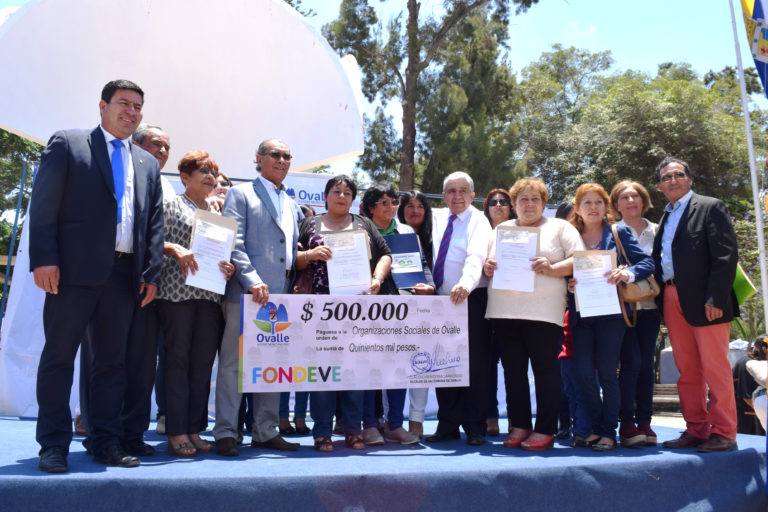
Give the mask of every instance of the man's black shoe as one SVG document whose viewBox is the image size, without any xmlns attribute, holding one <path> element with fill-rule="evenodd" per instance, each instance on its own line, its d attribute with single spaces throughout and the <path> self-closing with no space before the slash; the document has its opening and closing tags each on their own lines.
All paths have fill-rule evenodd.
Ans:
<svg viewBox="0 0 768 512">
<path fill-rule="evenodd" d="M 139 466 L 140 460 L 137 458 L 126 453 L 119 444 L 114 444 L 96 453 L 93 458 L 94 462 L 105 464 L 109 466 L 130 468 Z"/>
<path fill-rule="evenodd" d="M 425 442 L 430 443 L 437 443 L 457 440 L 460 439 L 460 434 L 457 432 L 450 433 L 442 432 L 438 431 L 431 435 L 424 438 Z"/>
<path fill-rule="evenodd" d="M 125 452 L 130 455 L 135 456 L 148 456 L 153 455 L 155 451 L 154 447 L 144 442 L 140 439 L 133 439 L 135 440 L 126 441 L 122 443 L 122 447 Z"/>
<path fill-rule="evenodd" d="M 67 458 L 68 453 L 66 449 L 59 447 L 50 447 L 41 451 L 38 467 L 40 471 L 51 473 L 63 473 L 68 471 Z"/>
</svg>

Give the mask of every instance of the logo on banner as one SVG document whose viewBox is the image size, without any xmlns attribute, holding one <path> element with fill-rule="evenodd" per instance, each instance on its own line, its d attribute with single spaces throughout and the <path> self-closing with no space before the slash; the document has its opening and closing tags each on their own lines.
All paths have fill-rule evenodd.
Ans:
<svg viewBox="0 0 768 512">
<path fill-rule="evenodd" d="M 287 311 L 284 305 L 276 306 L 273 302 L 269 302 L 261 307 L 257 313 L 254 324 L 262 331 L 273 335 L 288 328 L 292 324 L 288 320 L 288 316 Z"/>
</svg>

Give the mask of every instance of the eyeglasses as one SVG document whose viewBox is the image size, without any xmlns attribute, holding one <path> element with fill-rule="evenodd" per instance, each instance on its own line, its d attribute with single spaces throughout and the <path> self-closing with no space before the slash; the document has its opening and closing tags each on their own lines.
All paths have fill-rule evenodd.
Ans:
<svg viewBox="0 0 768 512">
<path fill-rule="evenodd" d="M 206 167 L 199 167 L 201 168 L 197 169 L 198 171 L 205 175 L 211 175 L 214 177 L 218 176 L 218 171 L 211 170 Z"/>
<path fill-rule="evenodd" d="M 666 174 L 660 177 L 660 181 L 664 183 L 670 182 L 674 179 L 681 180 L 687 177 L 686 172 L 680 171 L 675 171 Z"/>
<path fill-rule="evenodd" d="M 396 206 L 400 203 L 398 199 L 386 200 L 388 199 L 383 199 L 378 201 L 374 204 L 380 205 L 385 207 L 392 206 Z"/>
<path fill-rule="evenodd" d="M 290 162 L 293 156 L 289 153 L 285 153 L 275 150 L 267 153 L 266 154 L 273 158 L 273 159 L 278 160 L 281 158 L 286 161 Z"/>
<path fill-rule="evenodd" d="M 489 207 L 502 206 L 510 206 L 510 200 L 508 199 L 490 199 L 488 202 Z"/>
</svg>

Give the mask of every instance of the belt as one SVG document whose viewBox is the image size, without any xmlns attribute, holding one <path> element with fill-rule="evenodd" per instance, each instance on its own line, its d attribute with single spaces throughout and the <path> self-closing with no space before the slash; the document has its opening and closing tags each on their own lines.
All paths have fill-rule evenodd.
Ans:
<svg viewBox="0 0 768 512">
<path fill-rule="evenodd" d="M 669 285 L 676 286 L 676 284 L 674 278 L 672 278 L 665 281 L 664 282 L 665 285 Z"/>
<path fill-rule="evenodd" d="M 116 259 L 132 257 L 134 253 L 130 253 L 115 251 L 114 256 Z"/>
</svg>

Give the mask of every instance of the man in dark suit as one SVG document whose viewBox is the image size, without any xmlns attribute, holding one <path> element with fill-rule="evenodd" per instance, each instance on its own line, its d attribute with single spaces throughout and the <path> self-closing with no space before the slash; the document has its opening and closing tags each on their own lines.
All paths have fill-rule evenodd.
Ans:
<svg viewBox="0 0 768 512">
<path fill-rule="evenodd" d="M 43 153 L 33 190 L 30 211 L 30 263 L 36 285 L 47 292 L 44 309 L 44 328 L 46 339 L 38 368 L 37 387 L 38 412 L 37 441 L 41 445 L 39 469 L 46 472 L 64 472 L 68 470 L 66 458 L 72 437 L 71 413 L 68 405 L 72 382 L 75 356 L 86 329 L 91 330 L 90 402 L 88 408 L 90 449 L 94 455 L 94 461 L 120 467 L 136 467 L 140 460 L 125 453 L 120 443 L 123 432 L 121 413 L 125 388 L 125 364 L 130 325 L 136 306 L 146 306 L 154 299 L 160 275 L 163 240 L 162 197 L 157 159 L 130 142 L 130 137 L 142 118 L 143 92 L 134 82 L 118 80 L 105 84 L 99 104 L 102 124 L 91 131 L 67 130 L 54 133 Z"/>
<path fill-rule="evenodd" d="M 737 449 L 736 436 L 736 412 L 730 363 L 727 358 L 729 348 L 730 322 L 738 313 L 738 305 L 732 289 L 738 259 L 736 238 L 727 208 L 722 201 L 693 193 L 690 169 L 686 162 L 674 158 L 666 158 L 657 167 L 655 177 L 658 187 L 669 201 L 655 237 L 653 253 L 657 278 L 662 284 L 662 292 L 657 299 L 669 332 L 673 355 L 680 374 L 678 385 L 681 408 L 687 427 L 680 438 L 662 443 L 667 448 L 696 448 L 701 452 L 728 451 Z M 710 391 L 710 399 L 707 407 L 707 386 Z"/>
</svg>

